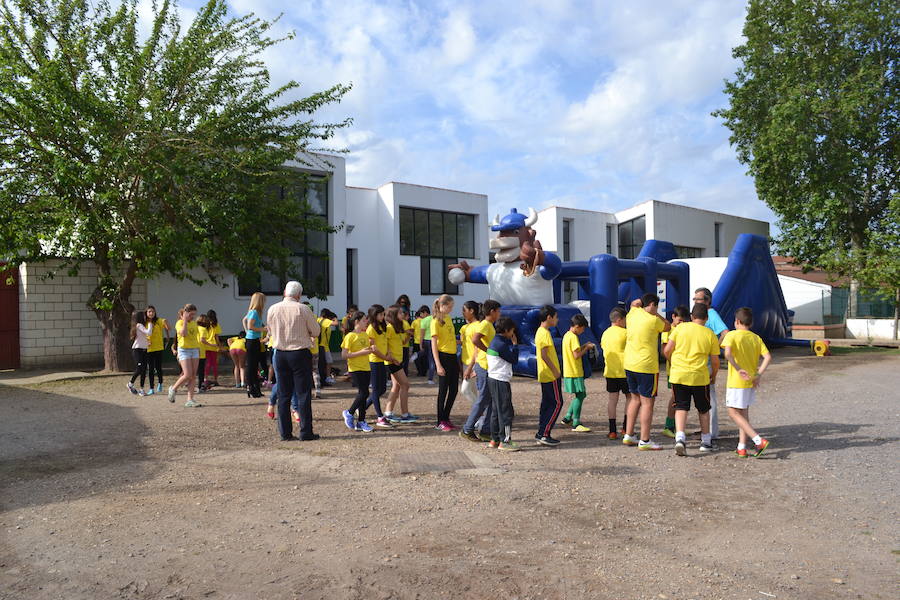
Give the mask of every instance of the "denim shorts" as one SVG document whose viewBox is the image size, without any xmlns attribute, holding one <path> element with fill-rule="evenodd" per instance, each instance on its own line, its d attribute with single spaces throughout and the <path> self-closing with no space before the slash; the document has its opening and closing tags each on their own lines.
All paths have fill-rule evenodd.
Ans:
<svg viewBox="0 0 900 600">
<path fill-rule="evenodd" d="M 177 353 L 177 360 L 179 361 L 191 359 L 199 359 L 200 348 L 183 348 L 179 347 Z"/>
</svg>

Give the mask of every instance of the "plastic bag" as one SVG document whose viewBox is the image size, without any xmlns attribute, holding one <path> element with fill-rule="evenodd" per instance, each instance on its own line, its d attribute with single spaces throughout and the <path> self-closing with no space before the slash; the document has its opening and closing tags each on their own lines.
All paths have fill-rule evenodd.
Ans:
<svg viewBox="0 0 900 600">
<path fill-rule="evenodd" d="M 475 380 L 474 378 L 468 378 L 463 380 L 463 381 L 458 392 L 471 403 L 475 402 L 477 398 L 477 390 Z"/>
</svg>

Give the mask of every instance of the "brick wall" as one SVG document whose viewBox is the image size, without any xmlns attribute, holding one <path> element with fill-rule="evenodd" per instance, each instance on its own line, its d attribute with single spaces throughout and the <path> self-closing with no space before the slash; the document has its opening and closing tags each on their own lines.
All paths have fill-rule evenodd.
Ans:
<svg viewBox="0 0 900 600">
<path fill-rule="evenodd" d="M 102 331 L 94 313 L 85 304 L 97 283 L 97 268 L 91 264 L 84 264 L 76 277 L 70 276 L 64 271 L 56 271 L 52 279 L 45 276 L 59 266 L 59 261 L 53 260 L 43 263 L 31 263 L 20 266 L 19 301 L 20 347 L 21 366 L 25 368 L 62 366 L 88 363 L 103 364 Z M 131 303 L 139 307 L 146 305 L 146 282 L 138 279 L 134 284 Z"/>
</svg>

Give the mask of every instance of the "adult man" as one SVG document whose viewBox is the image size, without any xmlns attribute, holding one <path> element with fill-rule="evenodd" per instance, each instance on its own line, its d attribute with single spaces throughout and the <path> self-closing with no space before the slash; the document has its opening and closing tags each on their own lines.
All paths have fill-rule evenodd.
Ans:
<svg viewBox="0 0 900 600">
<path fill-rule="evenodd" d="M 293 440 L 290 408 L 291 398 L 297 389 L 300 420 L 300 440 L 307 441 L 319 439 L 319 435 L 313 433 L 312 424 L 311 396 L 312 382 L 312 355 L 310 350 L 313 340 L 320 334 L 320 327 L 309 307 L 301 303 L 302 285 L 296 281 L 289 281 L 285 287 L 283 300 L 271 306 L 267 315 L 269 337 L 275 341 L 275 354 L 274 363 L 276 376 L 278 383 L 278 429 L 283 441 Z"/>
<path fill-rule="evenodd" d="M 718 338 L 720 344 L 729 330 L 728 328 L 715 309 L 711 307 L 712 293 L 708 288 L 702 287 L 695 290 L 693 300 L 695 304 L 705 304 L 708 308 L 708 317 L 706 325 Z M 710 421 L 710 431 L 712 439 L 718 439 L 719 433 L 717 414 L 717 399 L 716 394 L 715 379 L 711 379 L 709 386 L 710 402 L 711 405 L 709 413 Z M 712 374 L 712 368 L 710 364 L 709 369 Z"/>
</svg>

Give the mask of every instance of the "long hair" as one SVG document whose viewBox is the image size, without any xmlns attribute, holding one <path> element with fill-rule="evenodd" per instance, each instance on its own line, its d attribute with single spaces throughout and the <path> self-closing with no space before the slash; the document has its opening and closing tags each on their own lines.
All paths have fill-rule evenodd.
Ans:
<svg viewBox="0 0 900 600">
<path fill-rule="evenodd" d="M 265 305 L 266 297 L 262 292 L 256 292 L 252 294 L 249 304 L 248 312 L 254 310 L 261 313 Z"/>
<path fill-rule="evenodd" d="M 146 325 L 146 315 L 145 311 L 140 311 L 136 310 L 132 312 L 130 332 L 130 339 L 133 341 L 136 337 L 137 330 L 136 328 L 138 324 L 142 325 Z"/>
<path fill-rule="evenodd" d="M 379 322 L 376 318 L 377 314 L 385 312 L 385 308 L 379 304 L 374 304 L 369 307 L 367 315 L 370 325 L 375 329 L 376 333 L 383 334 L 386 330 L 386 326 L 383 321 Z"/>
<path fill-rule="evenodd" d="M 209 321 L 209 325 L 214 328 L 218 323 L 216 312 L 214 310 L 210 309 L 206 314 L 207 317 Z"/>
<path fill-rule="evenodd" d="M 402 335 L 404 332 L 404 327 L 403 322 L 400 316 L 402 307 L 398 305 L 393 305 L 387 308 L 385 316 L 385 321 L 390 324 L 398 335 Z"/>
<path fill-rule="evenodd" d="M 484 318 L 482 313 L 481 304 L 473 300 L 469 300 L 463 303 L 463 307 L 468 310 L 472 312 L 475 320 L 481 320 Z"/>
<path fill-rule="evenodd" d="M 432 311 L 433 318 L 437 319 L 440 324 L 444 325 L 445 318 L 449 313 L 449 309 L 445 315 L 444 307 L 451 306 L 454 302 L 453 297 L 447 294 L 443 294 L 436 299 L 433 304 Z"/>
<path fill-rule="evenodd" d="M 348 319 L 348 325 L 349 331 L 354 331 L 357 323 L 362 319 L 366 318 L 366 314 L 359 311 L 355 311 Z"/>
<path fill-rule="evenodd" d="M 396 300 L 395 304 L 401 306 L 410 307 L 411 303 L 409 297 L 405 294 L 401 294 Z"/>
<path fill-rule="evenodd" d="M 202 327 L 207 328 L 211 326 L 211 322 L 207 314 L 202 314 L 197 317 L 196 321 L 198 326 L 198 327 Z"/>
<path fill-rule="evenodd" d="M 148 311 L 152 309 L 154 313 L 154 317 L 151 319 L 148 318 L 148 321 L 152 323 L 155 326 L 159 318 L 159 316 L 155 306 L 149 305 L 146 310 Z"/>
</svg>

